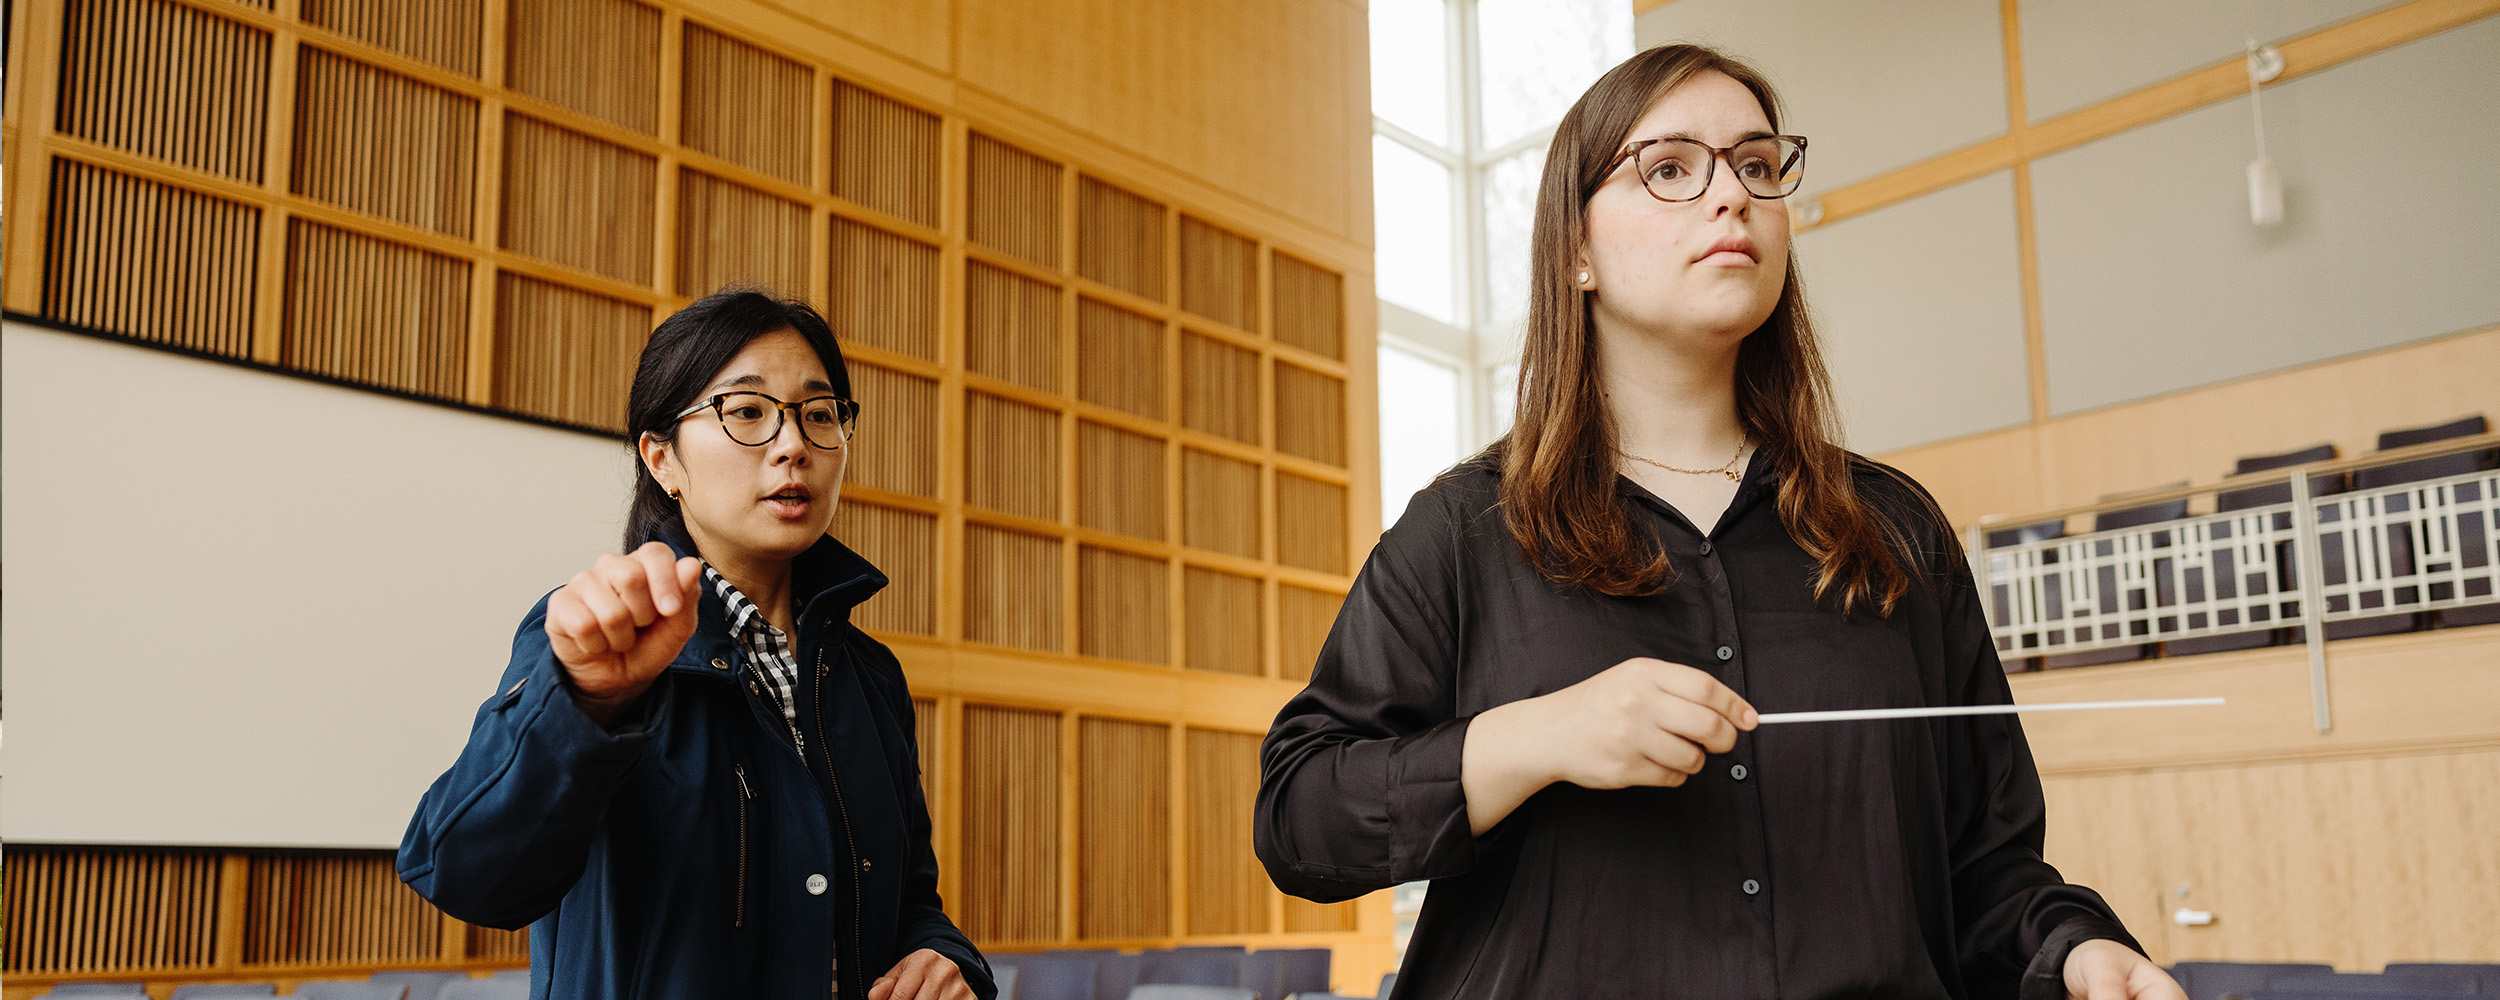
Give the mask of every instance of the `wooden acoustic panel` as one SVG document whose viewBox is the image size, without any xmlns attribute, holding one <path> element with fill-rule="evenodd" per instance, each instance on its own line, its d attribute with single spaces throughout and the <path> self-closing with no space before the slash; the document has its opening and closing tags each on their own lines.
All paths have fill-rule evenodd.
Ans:
<svg viewBox="0 0 2500 1000">
<path fill-rule="evenodd" d="M 478 76 L 481 56 L 482 0 L 398 0 L 392 3 L 373 3 L 368 0 L 300 0 L 300 15 L 305 23 L 468 76 Z"/>
<path fill-rule="evenodd" d="M 1288 584 L 1279 586 L 1280 638 L 1280 678 L 1299 683 L 1307 683 L 1344 600 L 1343 595 Z"/>
<path fill-rule="evenodd" d="M 661 19 L 660 10 L 632 0 L 507 0 L 506 63 L 507 84 L 515 91 L 649 136 L 659 134 L 659 54 Z"/>
<path fill-rule="evenodd" d="M 924 799 L 932 813 L 932 823 L 936 822 L 935 811 L 938 800 L 938 780 L 942 740 L 937 721 L 938 707 L 935 700 L 926 698 L 913 698 L 912 703 L 914 727 L 915 762 Z"/>
<path fill-rule="evenodd" d="M 466 259 L 440 255 L 299 219 L 290 220 L 286 264 L 286 299 L 279 361 L 286 367 L 352 382 L 442 399 L 462 399 L 467 381 L 472 262 Z"/>
<path fill-rule="evenodd" d="M 1346 573 L 1348 494 L 1346 487 L 1280 471 L 1276 477 L 1277 560 L 1283 564 L 1334 574 Z"/>
<path fill-rule="evenodd" d="M 1347 464 L 1346 390 L 1343 379 L 1280 362 L 1274 367 L 1276 449 L 1286 453 L 1341 467 Z"/>
<path fill-rule="evenodd" d="M 1251 559 L 1261 559 L 1261 522 L 1259 510 L 1260 470 L 1256 464 L 1193 448 L 1184 448 L 1182 462 L 1183 544 Z"/>
<path fill-rule="evenodd" d="M 1077 316 L 1077 394 L 1081 400 L 1157 420 L 1166 419 L 1165 323 L 1088 297 L 1079 298 Z"/>
<path fill-rule="evenodd" d="M 938 384 L 934 379 L 856 361 L 847 363 L 854 397 L 861 407 L 855 436 L 847 452 L 846 480 L 868 487 L 932 498 L 937 496 L 940 464 Z"/>
<path fill-rule="evenodd" d="M 1263 644 L 1262 585 L 1258 578 L 1190 565 L 1184 572 L 1185 630 L 1185 668 L 1249 676 L 1263 674 Z"/>
<path fill-rule="evenodd" d="M 498 408 L 581 427 L 621 434 L 626 428 L 628 394 L 637 363 L 652 326 L 649 307 L 507 272 L 497 274 L 492 402 Z"/>
<path fill-rule="evenodd" d="M 1060 361 L 1060 291 L 1055 285 L 975 261 L 966 264 L 965 360 L 966 370 L 1048 392 L 1061 392 Z"/>
<path fill-rule="evenodd" d="M 169 0 L 69 0 L 63 13 L 56 129 L 62 134 L 256 185 L 263 179 L 271 39 L 267 32 Z"/>
<path fill-rule="evenodd" d="M 299 52 L 296 114 L 290 183 L 294 193 L 396 222 L 467 239 L 473 231 L 478 107 L 477 100 L 310 47 Z"/>
<path fill-rule="evenodd" d="M 842 198 L 933 229 L 939 227 L 942 126 L 939 116 L 843 81 L 835 81 L 833 103 L 833 193 Z"/>
<path fill-rule="evenodd" d="M 1051 653 L 1062 652 L 1062 545 L 1057 539 L 969 523 L 964 528 L 963 596 L 964 638 L 970 641 Z"/>
<path fill-rule="evenodd" d="M 1341 275 L 1287 254 L 1279 253 L 1272 255 L 1272 315 L 1276 341 L 1336 360 L 1344 360 L 1344 281 Z"/>
<path fill-rule="evenodd" d="M 1246 331 L 1258 330 L 1258 249 L 1256 241 L 1185 214 L 1179 223 L 1179 306 L 1190 313 Z"/>
<path fill-rule="evenodd" d="M 1161 937 L 1171 934 L 1170 726 L 1160 724 L 1096 718 L 1081 719 L 1079 777 L 1081 792 L 1079 862 L 1079 937 L 1118 940 Z"/>
<path fill-rule="evenodd" d="M 888 586 L 852 611 L 852 623 L 865 630 L 927 636 L 936 634 L 939 548 L 937 518 L 927 513 L 880 506 L 846 498 L 839 502 L 829 533 L 888 575 Z"/>
<path fill-rule="evenodd" d="M 1083 545 L 1079 550 L 1078 576 L 1079 652 L 1086 656 L 1153 664 L 1169 664 L 1170 603 L 1168 585 L 1168 562 L 1112 549 Z"/>
<path fill-rule="evenodd" d="M 528 929 L 506 930 L 475 925 L 467 925 L 467 953 L 472 958 L 527 963 L 530 958 Z"/>
<path fill-rule="evenodd" d="M 210 354 L 241 358 L 251 356 L 261 223 L 258 208 L 63 159 L 53 161 L 45 239 L 42 314 L 57 321 Z"/>
<path fill-rule="evenodd" d="M 825 316 L 840 342 L 864 344 L 931 362 L 940 360 L 940 250 L 936 247 L 838 216 L 831 219 L 829 300 Z"/>
<path fill-rule="evenodd" d="M 968 159 L 967 237 L 973 242 L 1050 268 L 1061 266 L 1062 168 L 1059 164 L 976 132 L 970 136 Z"/>
<path fill-rule="evenodd" d="M 649 154 L 615 145 L 515 113 L 505 117 L 500 245 L 509 250 L 639 285 L 650 284 L 655 256 L 657 159 Z"/>
<path fill-rule="evenodd" d="M 1181 374 L 1182 420 L 1184 427 L 1254 445 L 1260 443 L 1259 352 L 1214 337 L 1186 331 L 1181 336 Z"/>
<path fill-rule="evenodd" d="M 1160 203 L 1088 176 L 1079 179 L 1077 269 L 1080 276 L 1152 301 L 1169 301 L 1165 277 L 1166 207 Z"/>
<path fill-rule="evenodd" d="M 429 961 L 441 957 L 443 915 L 396 877 L 395 859 L 379 852 L 292 852 L 283 854 L 256 854 L 249 859 L 249 894 L 244 916 L 242 962 L 253 965 L 320 964 L 385 964 Z"/>
<path fill-rule="evenodd" d="M 1090 421 L 1080 421 L 1078 429 L 1078 522 L 1085 527 L 1161 541 L 1165 536 L 1165 440 Z"/>
<path fill-rule="evenodd" d="M 963 708 L 962 873 L 958 923 L 969 936 L 980 942 L 1048 942 L 1060 939 L 1060 830 L 1061 716 L 1056 713 L 969 704 Z"/>
<path fill-rule="evenodd" d="M 1187 846 L 1187 935 L 1261 934 L 1271 931 L 1269 900 L 1275 891 L 1253 851 L 1251 834 L 1258 781 L 1261 734 L 1192 729 L 1186 731 Z"/>
<path fill-rule="evenodd" d="M 215 964 L 221 894 L 221 858 L 216 854 L 196 851 L 26 846 L 11 844 L 7 856 L 5 954 L 0 969 L 13 976 L 26 973 L 91 974 L 150 969 L 206 968 Z"/>
<path fill-rule="evenodd" d="M 1059 414 L 1053 410 L 1010 399 L 975 392 L 966 395 L 966 446 L 964 475 L 967 501 L 978 506 L 1044 521 L 1059 519 Z"/>
<path fill-rule="evenodd" d="M 689 21 L 683 31 L 680 138 L 684 145 L 803 187 L 811 182 L 814 72 L 810 67 Z"/>
<path fill-rule="evenodd" d="M 680 170 L 678 185 L 677 286 L 681 296 L 698 297 L 731 287 L 754 288 L 778 298 L 801 298 L 807 293 L 810 211 L 805 205 L 697 171 Z"/>
</svg>

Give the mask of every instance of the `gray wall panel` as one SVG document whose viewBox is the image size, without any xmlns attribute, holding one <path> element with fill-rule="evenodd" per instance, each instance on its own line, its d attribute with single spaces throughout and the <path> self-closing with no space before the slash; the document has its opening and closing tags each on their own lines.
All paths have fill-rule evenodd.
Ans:
<svg viewBox="0 0 2500 1000">
<path fill-rule="evenodd" d="M 2026 422 L 2029 409 L 2013 188 L 2010 173 L 2001 172 L 1799 235 L 1798 251 L 1808 297 L 1839 395 L 1850 448 L 1875 453 Z"/>
<path fill-rule="evenodd" d="M 2243 52 L 2247 38 L 2275 42 L 2388 5 L 2384 0 L 2020 0 L 2018 11 L 2022 40 L 2027 115 L 2035 122 L 2203 67 Z"/>
<path fill-rule="evenodd" d="M 1790 110 L 1784 128 L 1810 138 L 1804 197 L 2004 133 L 2007 123 L 2003 45 L 1998 3 L 1985 0 L 1676 0 L 1637 19 L 1635 38 L 1642 49 L 1675 41 L 1709 43 L 1747 61 L 1769 77 Z"/>
<path fill-rule="evenodd" d="M 2051 405 L 2065 413 L 2500 322 L 2500 171 L 2500 46 L 2500 18 L 2491 18 L 2281 85 L 2264 95 L 2269 142 L 2287 185 L 2287 220 L 2264 230 L 2248 222 L 2244 169 L 2254 153 L 2246 98 L 2189 113 L 2036 162 L 2035 205 Z"/>
</svg>

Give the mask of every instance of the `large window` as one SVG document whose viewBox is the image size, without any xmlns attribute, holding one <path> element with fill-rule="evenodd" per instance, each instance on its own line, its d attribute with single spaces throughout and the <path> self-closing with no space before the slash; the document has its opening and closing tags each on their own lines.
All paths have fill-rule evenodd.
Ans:
<svg viewBox="0 0 2500 1000">
<path fill-rule="evenodd" d="M 1374 121 L 1375 221 L 1381 315 L 1380 357 L 1384 523 L 1394 523 L 1410 496 L 1438 472 L 1497 437 L 1509 424 L 1526 296 L 1526 271 L 1534 202 L 1554 125 L 1590 82 L 1632 53 L 1632 9 L 1627 0 L 1373 0 L 1370 7 Z"/>
</svg>

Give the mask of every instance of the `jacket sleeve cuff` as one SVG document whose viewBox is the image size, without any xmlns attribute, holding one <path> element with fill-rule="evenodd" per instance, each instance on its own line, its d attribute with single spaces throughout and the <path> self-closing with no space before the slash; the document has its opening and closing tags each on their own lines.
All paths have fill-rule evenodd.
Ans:
<svg viewBox="0 0 2500 1000">
<path fill-rule="evenodd" d="M 1418 873 L 1444 873 L 1472 868 L 1475 846 L 1462 779 L 1463 753 L 1470 717 L 1445 722 L 1397 742 L 1389 758 L 1387 780 L 1392 872 L 1402 878 Z"/>
<path fill-rule="evenodd" d="M 2076 914 L 2059 923 L 2046 937 L 2023 976 L 2019 992 L 2019 1000 L 2067 1000 L 2068 995 L 2063 970 L 2068 956 L 2077 945 L 2089 940 L 2112 940 L 2142 954 L 2142 946 L 2116 922 L 2091 914 Z"/>
</svg>

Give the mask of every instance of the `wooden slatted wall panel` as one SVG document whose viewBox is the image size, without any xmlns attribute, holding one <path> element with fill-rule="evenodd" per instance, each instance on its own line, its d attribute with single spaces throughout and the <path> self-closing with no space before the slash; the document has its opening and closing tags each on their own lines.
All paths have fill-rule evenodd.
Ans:
<svg viewBox="0 0 2500 1000">
<path fill-rule="evenodd" d="M 887 587 L 853 611 L 852 622 L 862 629 L 927 636 L 936 634 L 938 570 L 937 517 L 927 513 L 879 506 L 848 499 L 840 501 L 829 533 L 875 565 L 890 578 Z"/>
<path fill-rule="evenodd" d="M 1183 214 L 1179 226 L 1179 307 L 1199 316 L 1245 330 L 1258 330 L 1258 247 L 1254 240 Z"/>
<path fill-rule="evenodd" d="M 967 370 L 1049 392 L 1060 392 L 1060 315 L 1058 287 L 1014 272 L 972 261 L 966 267 L 965 357 Z"/>
<path fill-rule="evenodd" d="M 506 249 L 640 285 L 651 283 L 655 252 L 657 161 L 654 157 L 520 115 L 506 115 L 500 244 Z"/>
<path fill-rule="evenodd" d="M 1061 259 L 1061 165 L 974 132 L 968 149 L 967 235 L 970 241 L 1050 267 L 1058 267 Z"/>
<path fill-rule="evenodd" d="M 262 210 L 67 160 L 54 160 L 50 187 L 41 310 L 46 318 L 232 358 L 251 356 Z"/>
<path fill-rule="evenodd" d="M 1251 676 L 1263 673 L 1262 587 L 1259 579 L 1190 565 L 1184 575 L 1186 668 Z"/>
<path fill-rule="evenodd" d="M 1252 444 L 1259 444 L 1260 430 L 1258 371 L 1258 352 L 1212 337 L 1185 332 L 1182 337 L 1182 424 L 1188 428 Z"/>
<path fill-rule="evenodd" d="M 1079 652 L 1086 656 L 1155 664 L 1170 663 L 1168 561 L 1110 549 L 1083 545 L 1079 551 Z"/>
<path fill-rule="evenodd" d="M 299 57 L 294 151 L 290 179 L 294 193 L 417 227 L 467 239 L 473 231 L 478 103 L 474 99 L 307 47 Z"/>
<path fill-rule="evenodd" d="M 1191 728 L 1186 733 L 1187 845 L 1187 934 L 1200 935 L 1267 933 L 1270 929 L 1270 882 L 1253 852 L 1251 832 L 1258 780 L 1261 735 Z"/>
<path fill-rule="evenodd" d="M 1261 520 L 1259 514 L 1259 467 L 1254 464 L 1192 448 L 1184 448 L 1182 466 L 1183 541 L 1186 545 L 1253 559 L 1261 558 Z"/>
<path fill-rule="evenodd" d="M 683 32 L 681 141 L 684 145 L 798 185 L 810 184 L 814 73 L 808 66 L 689 22 Z"/>
<path fill-rule="evenodd" d="M 527 961 L 530 957 L 528 929 L 504 930 L 470 924 L 467 929 L 467 953 L 471 958 Z"/>
<path fill-rule="evenodd" d="M 1347 438 L 1345 384 L 1341 379 L 1280 362 L 1275 367 L 1275 446 L 1279 451 L 1342 467 L 1346 465 Z"/>
<path fill-rule="evenodd" d="M 467 381 L 472 262 L 419 250 L 298 219 L 290 220 L 285 306 L 280 363 L 287 367 L 359 383 L 445 399 L 461 399 Z"/>
<path fill-rule="evenodd" d="M 631 0 L 507 0 L 507 81 L 512 90 L 636 131 L 656 136 L 659 122 L 661 12 Z"/>
<path fill-rule="evenodd" d="M 342 852 L 322 853 L 255 854 L 249 861 L 250 892 L 244 914 L 243 963 L 254 965 L 406 963 L 440 958 L 443 916 L 398 879 L 391 856 Z"/>
<path fill-rule="evenodd" d="M 932 813 L 933 823 L 938 795 L 937 785 L 939 773 L 942 736 L 938 730 L 937 705 L 933 699 L 917 698 L 912 700 L 917 769 L 923 797 Z"/>
<path fill-rule="evenodd" d="M 1091 939 L 1129 939 L 1159 937 L 1171 934 L 1172 912 L 1170 888 L 1171 828 L 1169 725 L 1087 717 L 1081 721 L 1079 781 L 1081 790 L 1079 865 L 1079 937 Z"/>
<path fill-rule="evenodd" d="M 56 127 L 61 133 L 257 185 L 263 178 L 271 39 L 269 33 L 166 0 L 70 0 L 62 22 L 61 75 Z"/>
<path fill-rule="evenodd" d="M 638 359 L 653 324 L 649 307 L 503 271 L 497 275 L 492 402 L 498 408 L 588 428 L 622 434 L 626 426 L 628 393 Z"/>
<path fill-rule="evenodd" d="M 1080 399 L 1157 420 L 1166 419 L 1165 323 L 1091 298 L 1080 298 L 1077 315 L 1077 392 Z"/>
<path fill-rule="evenodd" d="M 1045 521 L 1059 520 L 1059 416 L 1056 411 L 978 392 L 966 396 L 966 427 L 965 481 L 967 501 L 981 507 Z"/>
<path fill-rule="evenodd" d="M 861 362 L 848 362 L 853 398 L 861 403 L 861 413 L 848 457 L 847 480 L 865 486 L 935 499 L 941 460 L 938 441 L 938 382 L 925 377 Z"/>
<path fill-rule="evenodd" d="M 1344 600 L 1343 595 L 1291 585 L 1280 585 L 1279 591 L 1280 633 L 1280 676 L 1286 680 L 1306 684 Z"/>
<path fill-rule="evenodd" d="M 1157 302 L 1168 302 L 1164 265 L 1166 206 L 1089 176 L 1081 178 L 1078 195 L 1078 273 L 1083 277 Z"/>
<path fill-rule="evenodd" d="M 399 0 L 389 3 L 375 3 L 370 0 L 301 0 L 300 17 L 310 24 L 473 77 L 479 75 L 482 20 L 482 0 Z"/>
<path fill-rule="evenodd" d="M 1060 939 L 1060 827 L 1061 717 L 1056 713 L 966 704 L 963 710 L 962 866 L 959 920 L 961 928 L 977 942 L 1046 942 Z"/>
<path fill-rule="evenodd" d="M 1341 275 L 1287 254 L 1277 253 L 1272 256 L 1273 305 L 1271 315 L 1276 341 L 1336 360 L 1344 360 L 1344 283 Z"/>
<path fill-rule="evenodd" d="M 1277 561 L 1284 564 L 1334 574 L 1346 573 L 1347 535 L 1347 489 L 1343 486 L 1280 472 L 1276 477 Z"/>
<path fill-rule="evenodd" d="M 864 344 L 933 362 L 939 361 L 939 248 L 841 217 L 833 217 L 829 250 L 831 270 L 830 297 L 825 316 L 840 342 Z"/>
<path fill-rule="evenodd" d="M 942 127 L 939 116 L 843 81 L 836 81 L 833 100 L 833 193 L 841 198 L 932 228 L 939 226 Z"/>
<path fill-rule="evenodd" d="M 730 286 L 754 287 L 780 298 L 799 298 L 807 293 L 810 213 L 807 206 L 696 171 L 684 170 L 679 173 L 677 256 L 677 285 L 680 295 L 696 298 Z"/>
<path fill-rule="evenodd" d="M 128 970 L 206 968 L 215 964 L 222 860 L 215 854 L 183 851 L 9 846 L 6 864 L 5 973 L 102 973 Z"/>
<path fill-rule="evenodd" d="M 1288 933 L 1342 933 L 1358 930 L 1358 917 L 1355 901 L 1322 904 L 1292 896 L 1285 895 L 1284 931 Z"/>
<path fill-rule="evenodd" d="M 1087 527 L 1154 540 L 1165 538 L 1165 440 L 1082 420 L 1078 430 L 1078 523 Z"/>
<path fill-rule="evenodd" d="M 1063 545 L 1056 539 L 970 523 L 964 527 L 963 626 L 965 640 L 1045 652 L 1062 651 L 1061 565 Z"/>
</svg>

